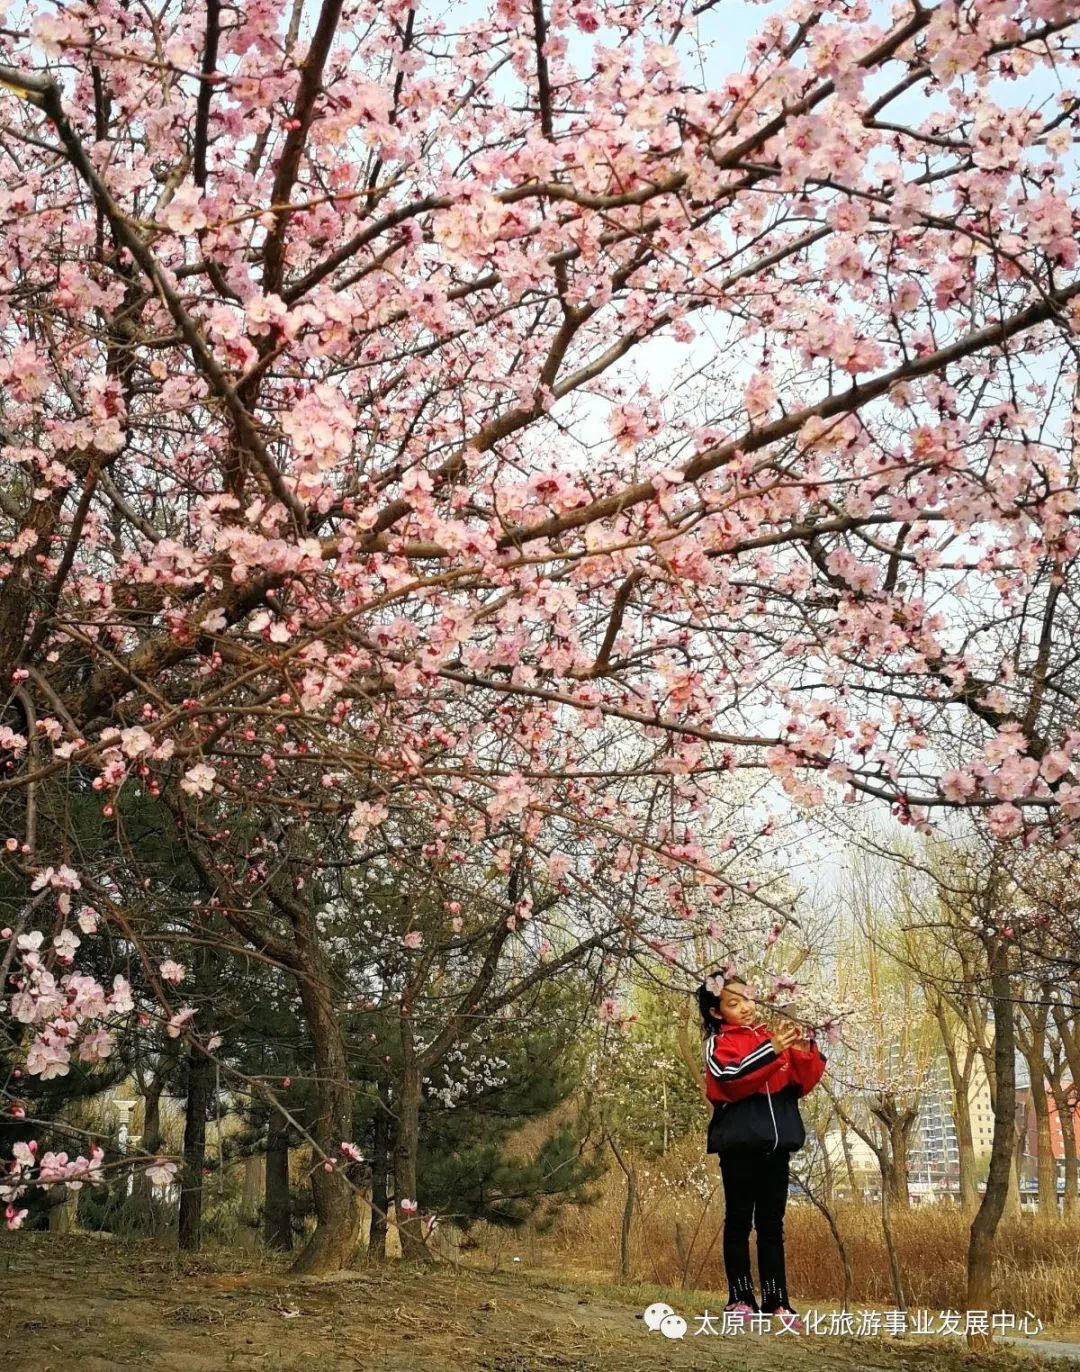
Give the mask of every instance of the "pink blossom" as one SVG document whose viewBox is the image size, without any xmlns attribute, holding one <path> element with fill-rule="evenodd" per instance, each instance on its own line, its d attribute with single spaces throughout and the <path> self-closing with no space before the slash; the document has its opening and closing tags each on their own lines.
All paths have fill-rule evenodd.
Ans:
<svg viewBox="0 0 1080 1372">
<path fill-rule="evenodd" d="M 186 1030 L 192 1021 L 196 1012 L 193 1007 L 185 1006 L 173 1014 L 169 1019 L 166 1026 L 166 1031 L 169 1037 L 177 1038 Z"/>
<path fill-rule="evenodd" d="M 1016 806 L 1007 803 L 989 808 L 987 817 L 991 830 L 997 838 L 1005 838 L 1013 836 L 1019 833 L 1023 824 L 1023 814 Z"/>
<path fill-rule="evenodd" d="M 53 939 L 53 945 L 61 959 L 68 960 L 73 958 L 76 951 L 82 941 L 69 929 L 65 929 Z"/>
<path fill-rule="evenodd" d="M 202 203 L 202 196 L 197 186 L 190 182 L 185 182 L 177 189 L 162 214 L 162 222 L 175 233 L 189 234 L 206 227 L 208 222 Z"/>
<path fill-rule="evenodd" d="M 79 1044 L 78 1053 L 79 1060 L 85 1062 L 92 1062 L 101 1061 L 111 1055 L 114 1045 L 114 1038 L 103 1026 L 97 1026 L 84 1035 Z"/>
<path fill-rule="evenodd" d="M 1055 749 L 1045 753 L 1038 768 L 1046 781 L 1052 784 L 1056 782 L 1069 771 L 1073 764 L 1071 755 L 1063 749 Z"/>
<path fill-rule="evenodd" d="M 165 1187 L 172 1183 L 178 1171 L 177 1163 L 157 1157 L 151 1165 L 145 1168 L 145 1175 L 154 1187 Z"/>
<path fill-rule="evenodd" d="M 216 776 L 216 770 L 204 763 L 198 763 L 186 771 L 180 783 L 181 789 L 191 796 L 198 797 L 212 793 Z"/>
<path fill-rule="evenodd" d="M 27 1053 L 26 1070 L 31 1076 L 38 1076 L 45 1081 L 69 1074 L 70 1050 L 66 1043 L 49 1033 L 45 1033 L 33 1038 Z"/>
<path fill-rule="evenodd" d="M 977 788 L 976 780 L 968 774 L 957 769 L 951 769 L 942 774 L 940 781 L 941 792 L 950 802 L 961 803 L 968 797 L 974 794 Z"/>
</svg>

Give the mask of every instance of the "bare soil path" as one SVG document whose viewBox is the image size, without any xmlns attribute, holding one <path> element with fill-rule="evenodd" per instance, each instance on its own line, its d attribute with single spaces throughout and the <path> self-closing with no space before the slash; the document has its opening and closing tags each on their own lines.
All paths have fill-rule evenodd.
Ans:
<svg viewBox="0 0 1080 1372">
<path fill-rule="evenodd" d="M 1003 1346 L 986 1355 L 969 1354 L 957 1339 L 803 1337 L 786 1334 L 696 1335 L 701 1308 L 687 1303 L 688 1333 L 678 1342 L 645 1328 L 639 1292 L 515 1270 L 494 1274 L 442 1267 L 427 1271 L 397 1261 L 382 1269 L 364 1268 L 330 1281 L 299 1279 L 266 1263 L 243 1266 L 244 1254 L 222 1253 L 188 1260 L 151 1242 L 120 1242 L 79 1235 L 13 1234 L 0 1237 L 0 1368 L 32 1372 L 315 1372 L 585 1372 L 668 1372 L 672 1369 L 721 1369 L 725 1372 L 856 1372 L 949 1372 L 1067 1367 L 1068 1343 L 1044 1350 L 1054 1359 L 1043 1363 L 1038 1338 L 1029 1346 Z M 708 1307 L 715 1316 L 724 1302 L 719 1294 Z"/>
</svg>

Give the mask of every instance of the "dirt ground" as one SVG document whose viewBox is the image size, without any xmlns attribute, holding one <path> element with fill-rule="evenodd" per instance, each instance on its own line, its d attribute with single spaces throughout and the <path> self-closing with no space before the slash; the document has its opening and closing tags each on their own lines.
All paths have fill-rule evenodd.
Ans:
<svg viewBox="0 0 1080 1372">
<path fill-rule="evenodd" d="M 259 1260 L 244 1268 L 242 1253 L 183 1258 L 153 1243 L 27 1233 L 0 1238 L 0 1368 L 39 1372 L 256 1372 L 347 1372 L 444 1372 L 666 1372 L 671 1368 L 756 1372 L 779 1367 L 795 1372 L 870 1369 L 881 1372 L 947 1372 L 1080 1367 L 1058 1358 L 1052 1364 L 1014 1347 L 979 1356 L 967 1353 L 957 1339 L 845 1339 L 770 1333 L 731 1335 L 694 1334 L 705 1307 L 717 1314 L 724 1296 L 700 1303 L 700 1293 L 681 1302 L 690 1329 L 680 1342 L 648 1330 L 640 1316 L 648 1300 L 665 1299 L 679 1311 L 677 1294 L 633 1290 L 515 1270 L 493 1273 L 445 1267 L 425 1271 L 402 1263 L 347 1273 L 334 1280 L 300 1279 Z"/>
</svg>

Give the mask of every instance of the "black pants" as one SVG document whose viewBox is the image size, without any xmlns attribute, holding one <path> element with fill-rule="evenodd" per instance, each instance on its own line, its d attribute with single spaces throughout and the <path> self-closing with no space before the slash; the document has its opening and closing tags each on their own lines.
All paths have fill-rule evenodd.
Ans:
<svg viewBox="0 0 1080 1372">
<path fill-rule="evenodd" d="M 743 1300 L 753 1309 L 771 1313 L 781 1306 L 789 1308 L 784 1259 L 783 1220 L 788 1195 L 790 1151 L 731 1149 L 718 1154 L 725 1194 L 725 1214 L 723 1236 L 723 1253 L 729 1288 L 728 1305 Z M 750 1263 L 749 1236 L 752 1224 L 757 1234 L 758 1268 L 762 1291 L 760 1308 L 755 1299 Z"/>
</svg>

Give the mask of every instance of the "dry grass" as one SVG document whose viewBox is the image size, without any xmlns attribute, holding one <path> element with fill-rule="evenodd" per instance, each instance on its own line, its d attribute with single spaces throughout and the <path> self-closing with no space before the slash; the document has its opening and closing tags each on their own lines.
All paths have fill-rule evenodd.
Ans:
<svg viewBox="0 0 1080 1372">
<path fill-rule="evenodd" d="M 684 1159 L 670 1155 L 664 1167 L 641 1168 L 639 1206 L 631 1243 L 631 1280 L 660 1286 L 726 1292 L 722 1255 L 723 1194 L 715 1158 L 703 1165 L 699 1153 L 688 1152 Z M 1034 1313 L 1048 1326 L 1076 1332 L 1080 1276 L 1080 1218 L 1045 1220 L 1026 1214 L 1000 1227 L 995 1268 L 996 1309 Z M 484 1246 L 500 1266 L 517 1254 L 529 1267 L 561 1269 L 596 1278 L 610 1278 L 616 1273 L 625 1189 L 622 1174 L 612 1171 L 601 1185 L 596 1205 L 562 1213 L 548 1235 L 484 1235 Z M 947 1204 L 895 1213 L 894 1230 L 909 1305 L 936 1311 L 963 1307 L 969 1219 Z M 791 1199 L 785 1221 L 788 1281 L 796 1306 L 836 1304 L 843 1294 L 841 1258 L 824 1219 L 811 1204 Z M 853 1305 L 884 1309 L 896 1304 L 877 1203 L 838 1202 L 833 1213 L 849 1251 L 854 1273 Z"/>
</svg>

